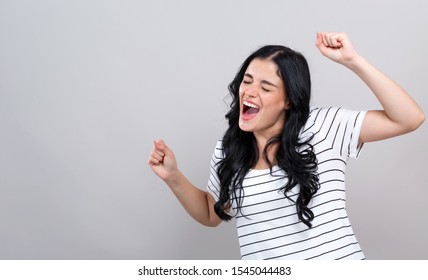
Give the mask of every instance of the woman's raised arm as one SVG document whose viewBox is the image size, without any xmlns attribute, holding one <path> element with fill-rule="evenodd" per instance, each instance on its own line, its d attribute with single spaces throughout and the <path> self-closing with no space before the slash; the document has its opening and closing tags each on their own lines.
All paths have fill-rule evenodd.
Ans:
<svg viewBox="0 0 428 280">
<path fill-rule="evenodd" d="M 410 132 L 418 128 L 423 122 L 425 118 L 423 111 L 408 93 L 395 82 L 373 66 L 355 51 L 348 37 L 345 33 L 318 33 L 316 44 L 322 54 L 330 59 L 347 67 L 359 76 L 362 80 L 372 91 L 382 106 L 384 110 L 378 110 L 368 111 L 362 125 L 360 136 L 360 142 L 369 142 L 381 140 L 400 135 Z"/>
</svg>

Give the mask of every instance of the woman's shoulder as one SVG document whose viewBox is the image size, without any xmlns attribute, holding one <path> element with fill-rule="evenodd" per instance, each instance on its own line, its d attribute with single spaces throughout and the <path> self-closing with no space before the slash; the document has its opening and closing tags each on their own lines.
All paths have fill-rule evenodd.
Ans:
<svg viewBox="0 0 428 280">
<path fill-rule="evenodd" d="M 320 120 L 325 115 L 329 108 L 315 106 L 311 106 L 307 122 L 305 126 L 305 129 L 307 129 L 314 126 L 316 122 Z"/>
<path fill-rule="evenodd" d="M 327 122 L 328 123 L 329 122 L 332 117 L 333 119 L 335 115 L 340 114 L 340 111 L 342 111 L 342 108 L 338 107 L 330 106 L 332 107 L 325 107 L 311 106 L 310 111 L 307 122 L 306 123 L 302 132 L 304 133 L 307 132 L 311 132 L 319 131 L 322 126 Z"/>
<path fill-rule="evenodd" d="M 354 114 L 358 113 L 358 111 L 350 110 L 345 108 L 334 106 L 327 107 L 323 107 L 311 106 L 309 115 L 308 119 L 308 123 L 311 125 L 314 123 L 321 123 L 330 120 L 339 119 L 339 120 L 346 116 L 350 114 Z"/>
<path fill-rule="evenodd" d="M 324 115 L 328 114 L 332 112 L 336 113 L 339 111 L 343 110 L 343 108 L 339 107 L 331 106 L 327 107 L 311 106 L 310 105 L 310 109 L 309 118 L 316 118 L 320 115 Z"/>
<path fill-rule="evenodd" d="M 217 161 L 223 158 L 224 158 L 223 149 L 223 142 L 220 138 L 216 143 L 216 145 L 213 154 L 213 159 L 214 157 Z"/>
</svg>

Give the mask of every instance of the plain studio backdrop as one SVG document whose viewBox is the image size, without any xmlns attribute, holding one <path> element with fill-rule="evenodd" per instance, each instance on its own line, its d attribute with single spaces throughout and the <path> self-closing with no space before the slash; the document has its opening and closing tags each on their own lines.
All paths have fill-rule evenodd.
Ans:
<svg viewBox="0 0 428 280">
<path fill-rule="evenodd" d="M 208 181 L 210 160 L 217 140 L 221 138 L 226 128 L 224 116 L 228 109 L 227 87 L 242 62 L 253 51 L 264 44 L 282 44 L 304 53 L 311 68 L 313 88 L 312 104 L 320 106 L 340 106 L 355 110 L 380 109 L 379 104 L 369 90 L 351 71 L 323 57 L 315 47 L 316 31 L 343 31 L 348 33 L 356 49 L 372 63 L 407 89 L 427 113 L 428 22 L 426 1 L 339 1 L 189 1 L 111 1 L 46 1 L 0 0 L 0 259 L 236 259 L 240 257 L 234 221 L 208 229 L 190 218 L 164 183 L 152 173 L 146 162 L 155 139 L 163 138 L 174 151 L 181 169 L 195 185 L 204 190 Z M 427 144 L 428 128 L 426 123 L 413 133 L 381 142 L 366 144 L 359 160 L 349 160 L 347 178 L 347 207 L 355 233 L 368 259 L 428 259 L 428 193 Z"/>
</svg>

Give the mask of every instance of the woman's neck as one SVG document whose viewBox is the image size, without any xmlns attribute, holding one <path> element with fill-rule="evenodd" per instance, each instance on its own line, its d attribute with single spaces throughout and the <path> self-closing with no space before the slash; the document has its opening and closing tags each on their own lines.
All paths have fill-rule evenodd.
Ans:
<svg viewBox="0 0 428 280">
<path fill-rule="evenodd" d="M 267 169 L 270 167 L 264 155 L 264 152 L 268 143 L 271 138 L 257 137 L 256 138 L 256 139 L 259 151 L 259 156 L 258 160 L 256 164 L 253 168 L 256 169 Z M 275 165 L 277 163 L 276 158 L 276 153 L 278 149 L 278 143 L 274 143 L 274 144 L 269 145 L 267 151 L 267 157 L 271 165 Z"/>
</svg>

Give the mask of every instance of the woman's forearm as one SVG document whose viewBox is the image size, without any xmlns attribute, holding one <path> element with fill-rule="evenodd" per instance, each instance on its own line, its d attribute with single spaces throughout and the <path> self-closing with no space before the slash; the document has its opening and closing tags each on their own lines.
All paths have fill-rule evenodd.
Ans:
<svg viewBox="0 0 428 280">
<path fill-rule="evenodd" d="M 215 214 L 213 206 L 215 202 L 213 198 L 205 191 L 203 191 L 196 187 L 178 170 L 170 179 L 164 181 L 169 187 L 190 216 L 200 223 L 204 225 L 213 227 L 218 225 L 222 220 Z"/>
</svg>

